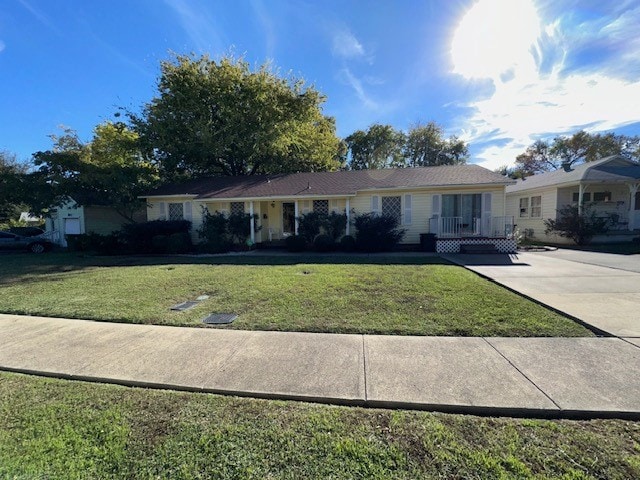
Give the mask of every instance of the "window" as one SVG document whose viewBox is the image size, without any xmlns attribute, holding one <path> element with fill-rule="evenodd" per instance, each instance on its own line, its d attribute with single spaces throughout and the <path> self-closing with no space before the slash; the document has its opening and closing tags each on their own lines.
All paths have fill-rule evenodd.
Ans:
<svg viewBox="0 0 640 480">
<path fill-rule="evenodd" d="M 382 197 L 382 214 L 385 215 L 395 217 L 398 221 L 399 224 L 401 220 L 401 196 L 395 196 L 393 197 Z"/>
<path fill-rule="evenodd" d="M 519 215 L 521 218 L 530 216 L 529 215 L 529 198 L 527 197 L 523 197 L 525 198 L 520 198 L 519 203 L 520 208 L 519 209 L 520 214 Z"/>
<path fill-rule="evenodd" d="M 640 192 L 636 192 L 635 197 L 634 208 L 635 210 L 640 211 Z"/>
<path fill-rule="evenodd" d="M 329 213 L 329 209 L 328 200 L 314 200 L 313 203 L 313 211 L 320 214 L 325 214 L 325 215 Z"/>
<path fill-rule="evenodd" d="M 541 218 L 542 216 L 541 196 L 533 196 L 530 201 L 531 211 L 531 217 L 534 218 Z"/>
<path fill-rule="evenodd" d="M 590 192 L 587 192 L 583 193 L 583 203 L 592 201 L 591 200 L 591 194 Z M 577 192 L 573 192 L 572 197 L 573 202 L 576 203 L 579 201 L 579 193 Z"/>
<path fill-rule="evenodd" d="M 610 202 L 612 197 L 610 192 L 594 192 L 593 197 L 594 202 Z"/>
<path fill-rule="evenodd" d="M 230 202 L 230 214 L 233 215 L 239 214 L 241 215 L 245 213 L 245 207 L 244 202 Z"/>
<path fill-rule="evenodd" d="M 169 220 L 184 220 L 184 214 L 183 203 L 168 203 L 168 214 Z"/>
<path fill-rule="evenodd" d="M 408 194 L 404 195 L 404 224 L 407 225 L 411 225 L 412 221 L 412 196 L 411 194 Z"/>
</svg>

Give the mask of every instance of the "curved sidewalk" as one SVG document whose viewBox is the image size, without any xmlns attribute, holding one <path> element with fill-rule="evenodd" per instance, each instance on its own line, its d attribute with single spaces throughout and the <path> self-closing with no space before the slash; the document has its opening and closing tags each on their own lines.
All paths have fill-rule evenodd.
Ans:
<svg viewBox="0 0 640 480">
<path fill-rule="evenodd" d="M 0 366 L 2 370 L 129 385 L 366 406 L 414 408 L 449 412 L 558 418 L 614 417 L 640 419 L 640 339 L 598 338 L 481 338 L 385 336 L 243 331 L 123 324 L 0 314 Z"/>
</svg>

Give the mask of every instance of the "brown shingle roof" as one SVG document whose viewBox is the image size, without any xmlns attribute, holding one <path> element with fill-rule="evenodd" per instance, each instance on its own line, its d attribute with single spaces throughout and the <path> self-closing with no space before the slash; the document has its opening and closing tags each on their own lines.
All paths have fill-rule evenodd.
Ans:
<svg viewBox="0 0 640 480">
<path fill-rule="evenodd" d="M 261 175 L 233 177 L 213 177 L 196 179 L 182 184 L 168 184 L 149 193 L 144 197 L 176 195 L 194 195 L 199 199 L 212 199 L 276 197 L 354 195 L 360 190 L 407 188 L 419 188 L 445 186 L 488 185 L 507 185 L 515 182 L 477 165 L 447 166 L 394 169 L 324 172 L 313 172 L 272 175 L 267 176 Z"/>
</svg>

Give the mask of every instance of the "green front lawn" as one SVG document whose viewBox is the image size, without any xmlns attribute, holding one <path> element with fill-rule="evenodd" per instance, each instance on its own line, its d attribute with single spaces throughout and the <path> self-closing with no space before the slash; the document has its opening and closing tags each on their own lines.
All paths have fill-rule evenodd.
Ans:
<svg viewBox="0 0 640 480">
<path fill-rule="evenodd" d="M 123 257 L 86 257 L 68 254 L 4 256 L 0 261 L 0 312 L 125 322 L 199 326 L 207 313 L 235 313 L 240 316 L 230 328 L 257 330 L 424 335 L 499 336 L 588 336 L 590 332 L 572 321 L 531 302 L 460 267 L 447 264 L 437 257 L 348 256 L 344 257 L 274 257 L 240 256 L 168 259 Z M 204 294 L 211 297 L 187 312 L 171 312 L 170 306 Z"/>
<path fill-rule="evenodd" d="M 179 479 L 281 479 L 357 479 L 506 478 L 623 479 L 640 478 L 640 423 L 619 420 L 571 421 L 522 420 L 315 405 L 303 403 L 246 399 L 203 394 L 157 391 L 41 378 L 0 372 L 0 478 L 94 479 L 164 478 Z"/>
</svg>

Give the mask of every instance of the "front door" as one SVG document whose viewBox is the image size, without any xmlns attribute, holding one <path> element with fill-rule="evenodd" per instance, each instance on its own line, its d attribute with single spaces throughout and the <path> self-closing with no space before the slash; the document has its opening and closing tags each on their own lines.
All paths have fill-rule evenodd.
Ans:
<svg viewBox="0 0 640 480">
<path fill-rule="evenodd" d="M 291 235 L 295 234 L 295 204 L 287 202 L 282 204 L 283 226 L 283 233 L 286 234 Z"/>
</svg>

